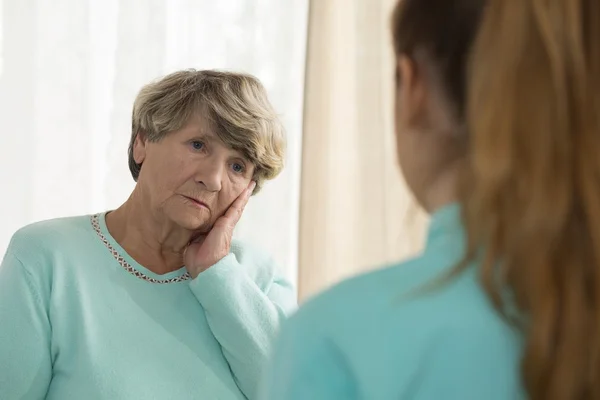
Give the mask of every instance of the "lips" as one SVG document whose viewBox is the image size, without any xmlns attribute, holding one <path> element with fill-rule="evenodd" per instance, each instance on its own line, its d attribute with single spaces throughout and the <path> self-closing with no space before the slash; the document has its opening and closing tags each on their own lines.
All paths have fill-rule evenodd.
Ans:
<svg viewBox="0 0 600 400">
<path fill-rule="evenodd" d="M 186 199 L 195 205 L 199 207 L 203 207 L 209 209 L 208 205 L 202 201 L 188 196 L 182 196 Z"/>
</svg>

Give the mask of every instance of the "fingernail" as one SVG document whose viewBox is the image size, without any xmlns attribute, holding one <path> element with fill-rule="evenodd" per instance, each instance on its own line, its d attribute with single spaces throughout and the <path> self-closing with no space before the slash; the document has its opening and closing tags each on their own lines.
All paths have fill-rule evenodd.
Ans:
<svg viewBox="0 0 600 400">
<path fill-rule="evenodd" d="M 253 192 L 256 186 L 256 182 L 253 181 L 250 185 L 249 190 L 251 192 Z"/>
</svg>

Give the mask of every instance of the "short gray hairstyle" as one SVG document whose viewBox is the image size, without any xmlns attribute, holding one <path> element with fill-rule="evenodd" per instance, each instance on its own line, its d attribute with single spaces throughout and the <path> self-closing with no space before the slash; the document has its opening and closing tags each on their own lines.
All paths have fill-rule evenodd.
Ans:
<svg viewBox="0 0 600 400">
<path fill-rule="evenodd" d="M 257 78 L 247 74 L 210 70 L 198 70 L 191 69 L 175 72 L 145 86 L 141 89 L 134 103 L 132 117 L 132 132 L 128 151 L 129 157 L 129 166 L 133 179 L 137 181 L 142 165 L 135 162 L 133 155 L 133 148 L 137 137 L 142 131 L 148 141 L 158 142 L 166 135 L 184 127 L 194 113 L 199 113 L 214 126 L 218 137 L 228 146 L 242 153 L 255 167 L 254 179 L 257 183 L 255 193 L 261 188 L 265 181 L 275 178 L 283 168 L 285 149 L 285 136 L 283 127 L 267 97 L 266 90 Z"/>
</svg>

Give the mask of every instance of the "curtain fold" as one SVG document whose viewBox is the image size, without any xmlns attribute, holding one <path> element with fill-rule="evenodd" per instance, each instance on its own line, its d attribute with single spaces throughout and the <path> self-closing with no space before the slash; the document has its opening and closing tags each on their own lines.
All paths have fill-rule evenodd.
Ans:
<svg viewBox="0 0 600 400">
<path fill-rule="evenodd" d="M 303 300 L 341 279 L 408 256 L 418 251 L 422 246 L 426 218 L 413 201 L 400 175 L 396 160 L 393 130 L 393 83 L 394 63 L 389 30 L 389 19 L 395 0 L 331 0 L 310 2 L 307 64 L 306 71 L 300 221 L 299 294 Z"/>
</svg>

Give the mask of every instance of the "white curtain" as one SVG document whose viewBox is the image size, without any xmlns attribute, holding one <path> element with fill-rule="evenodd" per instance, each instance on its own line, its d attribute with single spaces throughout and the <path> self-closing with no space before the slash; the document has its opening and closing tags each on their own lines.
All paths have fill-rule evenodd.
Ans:
<svg viewBox="0 0 600 400">
<path fill-rule="evenodd" d="M 62 216 L 92 213 L 116 207 L 126 199 L 134 184 L 127 168 L 127 149 L 130 133 L 130 114 L 134 97 L 142 85 L 159 76 L 183 68 L 217 68 L 250 72 L 262 80 L 287 129 L 289 150 L 286 169 L 277 180 L 269 184 L 249 205 L 237 232 L 239 236 L 271 252 L 289 277 L 295 281 L 297 270 L 298 217 L 303 95 L 308 0 L 3 0 L 0 5 L 0 119 L 2 130 L 0 141 L 1 169 L 0 250 L 3 254 L 13 232 L 21 226 L 34 221 Z"/>
<path fill-rule="evenodd" d="M 428 219 L 414 201 L 399 172 L 393 126 L 394 62 L 390 31 L 390 15 L 397 0 L 328 0 L 311 2 L 310 12 L 304 125 L 300 233 L 299 293 L 302 300 L 345 278 L 412 256 L 422 248 Z"/>
</svg>

